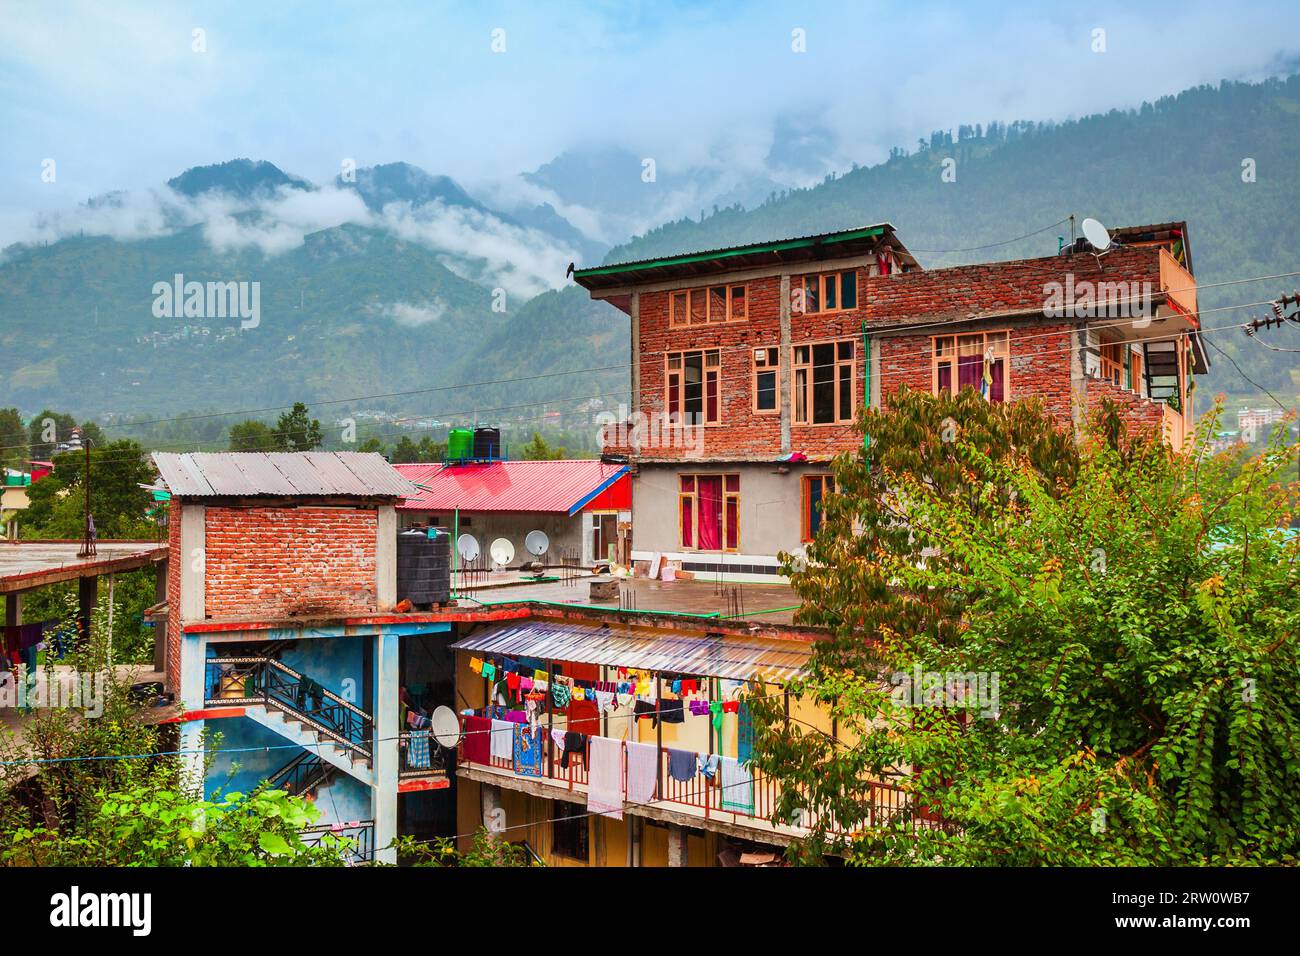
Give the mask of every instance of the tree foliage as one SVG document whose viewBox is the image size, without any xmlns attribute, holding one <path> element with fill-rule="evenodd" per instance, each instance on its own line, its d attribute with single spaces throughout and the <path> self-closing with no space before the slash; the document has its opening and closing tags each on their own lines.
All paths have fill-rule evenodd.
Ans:
<svg viewBox="0 0 1300 956">
<path fill-rule="evenodd" d="M 844 455 L 835 463 L 836 492 L 823 503 L 823 524 L 803 566 L 786 556 L 805 621 L 828 626 L 835 637 L 815 650 L 808 676 L 791 690 L 831 708 L 840 725 L 839 741 L 784 718 L 779 704 L 756 702 L 756 764 L 786 784 L 779 816 L 807 807 L 840 822 L 852 838 L 819 831 L 797 850 L 811 860 L 830 849 L 860 863 L 1039 864 L 1186 864 L 1293 860 L 1300 849 L 1300 812 L 1291 796 L 1300 784 L 1297 634 L 1300 539 L 1286 535 L 1288 493 L 1276 478 L 1297 453 L 1277 435 L 1265 453 L 1241 469 L 1224 459 L 1172 454 L 1156 441 L 1126 435 L 1112 411 L 1099 415 L 1078 445 L 1028 403 L 990 405 L 968 391 L 955 398 L 901 393 L 889 411 L 866 415 L 871 457 Z M 905 791 L 909 806 L 891 812 L 878 805 L 870 780 L 890 782 Z M 978 701 L 963 693 L 975 677 L 996 692 Z M 1201 422 L 1201 438 L 1217 426 L 1217 411 Z M 917 676 L 930 694 L 902 693 Z"/>
</svg>

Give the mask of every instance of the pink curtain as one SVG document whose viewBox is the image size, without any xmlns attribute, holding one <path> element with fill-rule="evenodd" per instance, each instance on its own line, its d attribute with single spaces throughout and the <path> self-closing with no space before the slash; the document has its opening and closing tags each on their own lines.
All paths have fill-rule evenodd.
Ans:
<svg viewBox="0 0 1300 956">
<path fill-rule="evenodd" d="M 711 476 L 698 478 L 699 535 L 698 548 L 702 550 L 721 550 L 722 502 L 722 476 Z"/>
<path fill-rule="evenodd" d="M 979 393 L 981 389 L 981 384 L 983 373 L 983 356 L 959 356 L 958 383 L 958 391 L 969 386 Z"/>
<path fill-rule="evenodd" d="M 1001 358 L 991 362 L 991 381 L 989 393 L 989 401 L 1000 402 L 1005 401 L 1004 386 L 1004 362 Z"/>
</svg>

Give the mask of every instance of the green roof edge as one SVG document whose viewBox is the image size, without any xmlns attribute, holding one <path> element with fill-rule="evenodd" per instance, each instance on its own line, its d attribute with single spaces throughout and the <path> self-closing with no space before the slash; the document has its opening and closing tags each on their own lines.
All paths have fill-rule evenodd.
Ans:
<svg viewBox="0 0 1300 956">
<path fill-rule="evenodd" d="M 573 274 L 575 279 L 591 276 L 613 274 L 657 268 L 669 265 L 724 258 L 747 254 L 778 251 L 846 241 L 884 234 L 886 227 L 881 225 L 816 236 L 728 248 L 717 251 L 685 254 L 652 260 L 575 270 Z"/>
</svg>

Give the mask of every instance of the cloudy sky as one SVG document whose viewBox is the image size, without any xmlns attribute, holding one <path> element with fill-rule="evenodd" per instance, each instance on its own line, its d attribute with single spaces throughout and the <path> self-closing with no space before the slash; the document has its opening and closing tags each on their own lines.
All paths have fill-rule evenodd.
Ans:
<svg viewBox="0 0 1300 956">
<path fill-rule="evenodd" d="M 0 1 L 0 243 L 17 219 L 67 207 L 108 190 L 151 188 L 188 167 L 243 156 L 264 159 L 320 183 L 333 177 L 347 158 L 363 166 L 402 159 L 486 191 L 574 146 L 619 145 L 664 164 L 701 164 L 760 171 L 778 126 L 822 131 L 814 167 L 872 163 L 932 130 L 988 120 L 1067 118 L 1149 99 L 1222 78 L 1252 79 L 1296 69 L 1300 47 L 1300 3 L 1264 2 L 1243 6 L 1217 2 L 1072 4 L 1053 13 L 1042 3 L 679 3 L 468 3 L 63 2 Z M 55 182 L 41 181 L 46 159 L 57 161 Z"/>
</svg>

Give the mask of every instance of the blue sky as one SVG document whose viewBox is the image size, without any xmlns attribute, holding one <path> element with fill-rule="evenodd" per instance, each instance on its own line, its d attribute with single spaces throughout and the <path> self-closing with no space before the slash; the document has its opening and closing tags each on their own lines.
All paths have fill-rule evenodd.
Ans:
<svg viewBox="0 0 1300 956">
<path fill-rule="evenodd" d="M 1300 5 L 1293 3 L 1072 4 L 1054 12 L 1042 4 L 792 3 L 324 3 L 44 3 L 0 0 L 0 224 L 114 189 L 152 187 L 190 166 L 249 155 L 321 182 L 336 174 L 344 157 L 365 165 L 402 159 L 482 188 L 537 167 L 567 148 L 614 143 L 667 164 L 712 164 L 761 171 L 778 118 L 833 132 L 833 148 L 819 161 L 837 168 L 880 161 L 893 144 L 910 144 L 932 129 L 993 120 L 1068 118 L 1227 78 L 1257 78 L 1293 69 L 1300 47 Z M 57 181 L 41 182 L 41 162 L 56 159 Z M 505 53 L 491 50 L 493 29 L 505 30 Z M 794 29 L 805 30 L 807 52 L 792 51 Z M 1105 30 L 1105 53 L 1092 52 L 1095 29 Z M 195 29 L 205 30 L 206 51 L 193 51 Z"/>
</svg>

